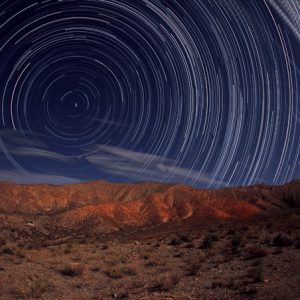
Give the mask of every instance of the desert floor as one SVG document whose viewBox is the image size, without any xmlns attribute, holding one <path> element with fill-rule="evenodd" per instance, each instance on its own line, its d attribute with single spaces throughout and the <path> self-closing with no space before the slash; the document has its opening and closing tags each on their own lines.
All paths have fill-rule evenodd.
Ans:
<svg viewBox="0 0 300 300">
<path fill-rule="evenodd" d="M 123 231 L 108 235 L 90 236 L 86 234 L 68 233 L 41 235 L 42 230 L 30 224 L 20 224 L 16 221 L 14 225 L 5 216 L 1 216 L 0 247 L 0 299 L 47 299 L 51 300 L 72 299 L 209 299 L 300 299 L 300 214 L 292 213 L 287 215 L 246 222 L 208 224 L 204 226 L 181 225 L 146 229 L 138 231 Z"/>
</svg>

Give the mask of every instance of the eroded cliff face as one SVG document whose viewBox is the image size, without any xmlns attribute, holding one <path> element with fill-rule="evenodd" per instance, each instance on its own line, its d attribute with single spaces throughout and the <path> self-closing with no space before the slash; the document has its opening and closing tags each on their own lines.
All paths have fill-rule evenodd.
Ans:
<svg viewBox="0 0 300 300">
<path fill-rule="evenodd" d="M 117 184 L 100 181 L 78 184 L 72 184 L 63 186 L 45 185 L 22 185 L 4 182 L 0 182 L 0 212 L 9 213 L 29 214 L 44 213 L 56 213 L 80 207 L 85 205 L 96 204 L 112 201 L 120 201 L 125 202 L 140 198 L 156 192 L 162 192 L 170 186 L 169 184 L 150 183 L 134 184 Z"/>
<path fill-rule="evenodd" d="M 190 222 L 199 223 L 214 220 L 246 219 L 261 215 L 271 215 L 295 208 L 300 207 L 300 181 L 298 180 L 282 186 L 276 186 L 258 185 L 249 187 L 231 188 L 216 190 L 200 190 L 180 184 L 143 183 L 139 184 L 116 184 L 100 181 L 62 186 L 40 185 L 20 185 L 9 183 L 0 183 L 0 213 L 11 215 L 51 216 L 52 220 L 61 228 L 69 230 L 82 228 L 91 232 L 98 232 L 116 230 L 127 226 L 134 227 L 150 226 L 175 222 Z"/>
</svg>

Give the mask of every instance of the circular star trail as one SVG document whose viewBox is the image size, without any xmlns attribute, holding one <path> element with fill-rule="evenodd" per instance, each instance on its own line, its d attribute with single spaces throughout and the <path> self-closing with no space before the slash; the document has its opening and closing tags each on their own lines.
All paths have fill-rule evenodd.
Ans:
<svg viewBox="0 0 300 300">
<path fill-rule="evenodd" d="M 0 3 L 0 102 L 1 134 L 0 145 L 6 161 L 25 174 L 35 173 L 46 174 L 47 170 L 66 176 L 71 174 L 83 180 L 99 177 L 126 180 L 141 180 L 161 173 L 164 181 L 177 181 L 202 186 L 247 185 L 259 182 L 282 183 L 300 176 L 300 137 L 299 58 L 298 24 L 293 25 L 293 18 L 287 19 L 291 8 L 279 7 L 272 1 L 250 1 L 241 5 L 241 1 L 155 0 L 121 0 L 7 1 Z M 16 134 L 23 144 L 12 144 L 9 132 Z"/>
</svg>

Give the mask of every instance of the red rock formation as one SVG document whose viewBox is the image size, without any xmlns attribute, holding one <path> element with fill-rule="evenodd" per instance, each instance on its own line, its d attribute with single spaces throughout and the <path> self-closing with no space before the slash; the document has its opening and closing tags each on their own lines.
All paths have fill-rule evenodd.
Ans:
<svg viewBox="0 0 300 300">
<path fill-rule="evenodd" d="M 0 183 L 0 212 L 7 214 L 15 214 L 22 215 L 27 214 L 38 215 L 49 214 L 53 215 L 54 220 L 60 227 L 68 229 L 76 228 L 77 229 L 84 228 L 92 232 L 113 230 L 128 226 L 137 227 L 157 225 L 167 223 L 189 221 L 199 223 L 211 220 L 226 220 L 238 218 L 244 219 L 263 214 L 271 214 L 295 207 L 299 207 L 300 201 L 300 180 L 281 186 L 272 186 L 260 185 L 249 187 L 231 188 L 216 190 L 199 190 L 180 184 L 143 183 L 139 184 L 114 184 L 101 181 L 62 186 L 38 185 L 20 185 L 9 183 Z"/>
</svg>

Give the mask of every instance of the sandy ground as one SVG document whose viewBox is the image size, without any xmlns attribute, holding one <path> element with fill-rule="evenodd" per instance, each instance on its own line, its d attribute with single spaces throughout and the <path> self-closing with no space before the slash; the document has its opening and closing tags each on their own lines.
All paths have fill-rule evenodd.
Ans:
<svg viewBox="0 0 300 300">
<path fill-rule="evenodd" d="M 53 234 L 41 235 L 42 230 L 22 224 L 7 222 L 2 217 L 0 236 L 0 299 L 6 300 L 13 299 L 75 300 L 98 299 L 269 299 L 300 299 L 300 215 L 295 214 L 244 223 L 211 224 L 202 227 L 184 226 L 151 229 L 139 232 L 120 232 L 115 234 L 94 236 L 70 234 L 65 233 L 58 237 Z"/>
</svg>

